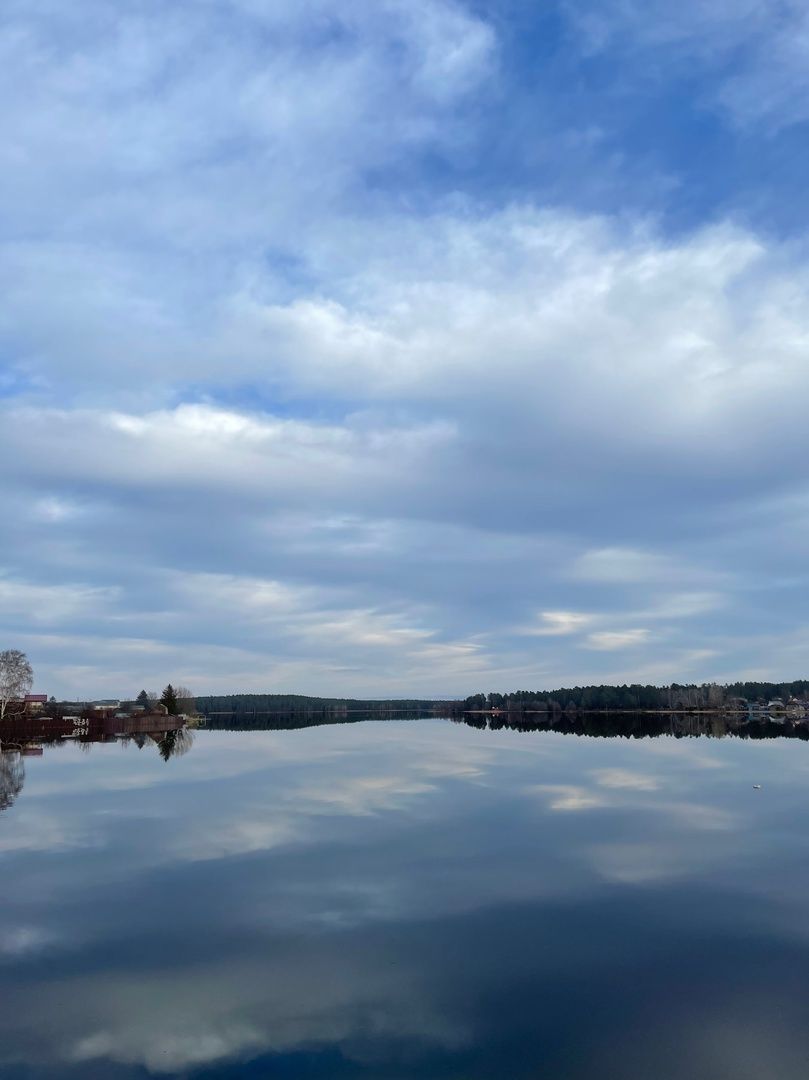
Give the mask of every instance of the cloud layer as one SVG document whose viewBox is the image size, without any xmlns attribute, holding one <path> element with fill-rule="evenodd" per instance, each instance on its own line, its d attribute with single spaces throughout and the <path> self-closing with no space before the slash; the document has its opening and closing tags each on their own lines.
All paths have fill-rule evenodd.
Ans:
<svg viewBox="0 0 809 1080">
<path fill-rule="evenodd" d="M 524 27 L 505 3 L 478 10 L 444 0 L 402 4 L 206 2 L 167 13 L 163 5 L 82 3 L 80 12 L 43 1 L 10 6 L 0 31 L 6 109 L 3 184 L 9 212 L 0 243 L 0 448 L 8 516 L 0 545 L 0 629 L 9 646 L 25 647 L 49 693 L 130 693 L 171 678 L 204 690 L 248 689 L 377 695 L 451 694 L 568 682 L 798 676 L 808 629 L 803 610 L 809 321 L 807 255 L 786 229 L 772 229 L 767 201 L 776 187 L 745 178 L 692 209 L 690 226 L 671 228 L 670 212 L 694 178 L 672 172 L 673 121 L 649 159 L 617 118 L 632 117 L 650 54 L 665 58 L 659 79 L 672 89 L 684 54 L 697 56 L 702 74 L 690 100 L 696 146 L 707 101 L 714 110 L 714 141 L 732 140 L 739 154 L 801 136 L 802 115 L 785 98 L 801 88 L 802 68 L 769 70 L 750 27 L 798 48 L 801 13 L 681 9 L 663 19 L 629 5 L 560 4 L 556 39 L 542 22 Z M 625 103 L 585 139 L 584 115 L 564 115 L 564 74 L 573 65 L 594 81 L 610 59 L 622 73 Z M 534 173 L 525 116 L 532 106 L 543 119 L 542 143 L 559 151 Z M 602 197 L 585 179 L 560 183 L 576 165 L 603 165 Z"/>
</svg>

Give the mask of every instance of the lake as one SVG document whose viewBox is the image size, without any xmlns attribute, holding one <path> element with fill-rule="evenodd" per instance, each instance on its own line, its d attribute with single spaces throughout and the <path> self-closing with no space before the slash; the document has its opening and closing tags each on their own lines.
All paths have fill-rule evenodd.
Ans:
<svg viewBox="0 0 809 1080">
<path fill-rule="evenodd" d="M 64 740 L 27 756 L 3 754 L 5 794 L 0 820 L 0 1075 L 5 1080 L 142 1077 L 477 1080 L 615 1078 L 630 1080 L 805 1079 L 809 1071 L 809 834 L 809 744 L 794 739 L 688 738 L 592 738 L 549 731 L 490 730 L 435 718 L 320 725 L 295 730 L 183 732 L 170 746 L 149 737 L 103 743 Z"/>
</svg>

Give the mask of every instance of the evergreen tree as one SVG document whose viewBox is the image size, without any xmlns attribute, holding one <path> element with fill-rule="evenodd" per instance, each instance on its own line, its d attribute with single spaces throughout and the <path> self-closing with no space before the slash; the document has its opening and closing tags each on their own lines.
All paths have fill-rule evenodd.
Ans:
<svg viewBox="0 0 809 1080">
<path fill-rule="evenodd" d="M 172 685 L 168 683 L 162 694 L 160 701 L 166 708 L 169 715 L 177 715 L 178 709 L 177 695 Z"/>
<path fill-rule="evenodd" d="M 138 695 L 136 699 L 136 703 L 142 706 L 147 709 L 150 703 L 148 694 L 144 688 Z"/>
</svg>

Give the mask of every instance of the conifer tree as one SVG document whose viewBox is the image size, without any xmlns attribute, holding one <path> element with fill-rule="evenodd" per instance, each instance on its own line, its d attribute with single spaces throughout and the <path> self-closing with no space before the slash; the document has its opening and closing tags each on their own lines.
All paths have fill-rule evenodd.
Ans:
<svg viewBox="0 0 809 1080">
<path fill-rule="evenodd" d="M 172 685 L 168 683 L 162 694 L 160 701 L 166 708 L 169 715 L 177 715 L 178 711 L 177 695 Z"/>
</svg>

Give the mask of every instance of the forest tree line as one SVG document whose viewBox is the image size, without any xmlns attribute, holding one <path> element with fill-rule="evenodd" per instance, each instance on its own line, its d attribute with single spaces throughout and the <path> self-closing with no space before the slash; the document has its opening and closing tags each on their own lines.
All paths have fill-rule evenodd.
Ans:
<svg viewBox="0 0 809 1080">
<path fill-rule="evenodd" d="M 553 711 L 590 710 L 668 710 L 721 708 L 733 703 L 750 702 L 766 703 L 776 698 L 786 702 L 791 698 L 804 699 L 809 692 L 809 679 L 782 683 L 750 681 L 721 685 L 716 683 L 678 684 L 662 687 L 647 684 L 597 685 L 550 690 L 523 690 L 506 693 L 475 694 L 465 698 L 464 707 L 469 710 L 488 709 L 548 710 Z"/>
<path fill-rule="evenodd" d="M 207 718 L 229 718 L 239 720 L 273 714 L 325 714 L 337 716 L 352 713 L 372 714 L 382 716 L 403 712 L 434 712 L 447 707 L 457 706 L 459 702 L 442 702 L 426 699 L 363 700 L 359 699 L 316 697 L 294 694 L 234 694 L 230 695 L 209 695 L 197 696 L 195 700 L 197 712 Z"/>
</svg>

